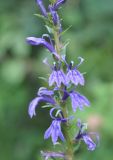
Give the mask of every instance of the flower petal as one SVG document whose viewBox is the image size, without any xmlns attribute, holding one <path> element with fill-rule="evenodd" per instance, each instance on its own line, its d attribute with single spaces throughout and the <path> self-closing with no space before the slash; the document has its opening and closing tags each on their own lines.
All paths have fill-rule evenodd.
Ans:
<svg viewBox="0 0 113 160">
<path fill-rule="evenodd" d="M 45 8 L 43 4 L 43 1 L 41 0 L 36 0 L 37 4 L 38 5 L 43 16 L 47 17 L 47 13 Z"/>
<path fill-rule="evenodd" d="M 86 106 L 90 106 L 90 102 L 89 101 L 86 97 L 82 95 L 77 92 L 75 93 L 78 95 L 80 103 Z"/>
<path fill-rule="evenodd" d="M 76 135 L 75 140 L 80 141 L 78 140 L 83 140 L 87 146 L 88 150 L 92 151 L 95 150 L 95 149 L 97 145 L 96 143 L 93 143 L 95 142 L 91 139 L 90 135 L 95 135 L 96 136 L 97 144 L 99 141 L 99 135 L 98 134 L 94 132 L 90 132 L 88 133 L 86 132 L 87 126 L 87 124 L 85 123 L 81 123 L 80 119 L 77 123 L 77 124 L 79 128 L 78 134 Z"/>
<path fill-rule="evenodd" d="M 90 104 L 90 103 L 86 97 L 82 95 L 81 95 L 77 92 L 72 91 L 71 93 L 70 91 L 70 96 L 72 104 L 73 111 L 75 112 L 78 107 L 79 107 L 80 110 L 83 110 L 83 106 L 89 106 Z"/>
<path fill-rule="evenodd" d="M 65 86 L 66 84 L 66 79 L 65 75 L 62 70 L 54 71 L 56 70 L 52 71 L 52 72 L 49 78 L 49 86 L 52 86 L 55 82 L 57 85 L 57 87 L 60 87 L 62 82 Z"/>
<path fill-rule="evenodd" d="M 44 135 L 44 139 L 48 139 L 51 135 L 52 130 L 52 126 L 50 126 L 46 131 Z"/>
<path fill-rule="evenodd" d="M 83 134 L 83 139 L 86 144 L 87 144 L 88 150 L 92 150 L 91 151 L 95 150 L 96 146 L 96 145 L 93 141 L 89 136 L 88 134 L 84 135 Z"/>
<path fill-rule="evenodd" d="M 36 107 L 39 103 L 39 102 L 43 101 L 41 102 L 47 102 L 54 105 L 55 103 L 54 99 L 51 97 L 47 96 L 43 96 L 41 97 L 37 97 L 31 101 L 31 102 L 28 108 L 28 114 L 29 114 L 31 118 L 36 115 L 35 109 Z"/>
<path fill-rule="evenodd" d="M 54 83 L 55 82 L 55 78 L 56 74 L 54 73 L 57 71 L 53 71 L 50 75 L 49 80 L 49 86 L 52 86 Z"/>
<path fill-rule="evenodd" d="M 60 130 L 59 135 L 60 139 L 63 141 L 65 141 L 65 139 L 61 131 Z"/>
<path fill-rule="evenodd" d="M 58 87 L 62 86 L 61 85 L 61 80 L 59 75 L 59 71 L 54 71 L 55 73 L 55 81 Z"/>
<path fill-rule="evenodd" d="M 30 104 L 28 109 L 28 113 L 31 118 L 36 115 L 35 109 L 39 102 L 44 100 L 43 99 L 42 97 L 38 97 L 34 99 L 33 99 Z"/>
<path fill-rule="evenodd" d="M 73 69 L 74 70 L 69 70 L 66 76 L 66 80 L 68 84 L 70 81 L 74 84 L 76 85 L 81 84 L 79 85 L 84 85 L 84 81 L 85 83 L 83 75 L 77 70 Z"/>
<path fill-rule="evenodd" d="M 60 71 L 59 69 L 58 74 L 60 81 L 61 82 L 65 85 L 66 85 L 66 77 L 63 71 L 61 69 Z"/>
<path fill-rule="evenodd" d="M 66 2 L 66 0 L 57 0 L 55 4 L 54 5 L 54 9 L 57 10 L 60 6 Z"/>
</svg>

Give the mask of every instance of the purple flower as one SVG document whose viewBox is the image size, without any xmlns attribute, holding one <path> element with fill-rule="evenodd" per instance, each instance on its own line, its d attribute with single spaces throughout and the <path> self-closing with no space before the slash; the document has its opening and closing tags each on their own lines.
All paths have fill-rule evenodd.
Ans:
<svg viewBox="0 0 113 160">
<path fill-rule="evenodd" d="M 41 45 L 45 47 L 46 48 L 58 58 L 59 58 L 59 56 L 56 52 L 53 45 L 51 45 L 53 44 L 48 42 L 43 38 L 29 37 L 26 38 L 26 39 L 29 44 L 34 45 Z"/>
<path fill-rule="evenodd" d="M 46 159 L 44 160 L 48 160 L 50 158 L 65 158 L 65 154 L 61 152 L 45 152 L 41 151 L 41 155 Z"/>
<path fill-rule="evenodd" d="M 99 135 L 98 137 L 97 133 L 92 133 L 93 132 L 87 133 L 85 130 L 87 129 L 86 124 L 81 123 L 81 121 L 78 121 L 77 124 L 78 128 L 79 126 L 79 131 L 75 138 L 75 140 L 80 141 L 78 140 L 83 140 L 87 146 L 88 150 L 92 151 L 95 150 L 96 146 L 97 146 L 96 143 L 94 143 L 90 136 L 92 134 L 92 135 L 96 135 L 96 139 L 98 143 L 99 139 Z"/>
<path fill-rule="evenodd" d="M 54 9 L 57 10 L 60 6 L 66 2 L 66 0 L 57 0 L 55 4 L 54 5 Z"/>
<path fill-rule="evenodd" d="M 31 118 L 36 115 L 35 109 L 37 105 L 41 102 L 44 102 L 49 103 L 55 105 L 55 102 L 51 95 L 52 95 L 52 91 L 45 89 L 45 90 L 44 92 L 44 88 L 42 92 L 41 88 L 38 93 L 38 97 L 34 98 L 29 105 L 28 109 L 28 113 Z"/>
<path fill-rule="evenodd" d="M 69 93 L 71 100 L 72 106 L 74 113 L 78 107 L 80 110 L 83 110 L 83 106 L 90 106 L 90 102 L 89 101 L 86 97 L 82 95 L 77 92 L 72 91 Z"/>
<path fill-rule="evenodd" d="M 83 110 L 83 106 L 90 106 L 90 103 L 88 99 L 84 96 L 77 92 L 76 92 L 73 90 L 69 92 L 66 90 L 66 86 L 62 91 L 63 91 L 63 95 L 62 100 L 65 101 L 69 96 L 71 98 L 71 102 L 74 113 L 78 107 L 80 110 Z"/>
<path fill-rule="evenodd" d="M 53 120 L 50 126 L 46 131 L 44 135 L 44 139 L 48 139 L 50 136 L 52 139 L 53 144 L 57 144 L 56 143 L 58 139 L 58 137 L 63 141 L 65 141 L 65 139 L 62 133 L 61 128 L 61 122 L 64 123 L 65 123 L 73 118 L 72 116 L 68 118 L 64 118 L 63 113 L 60 107 L 58 106 L 54 107 L 50 110 L 50 116 Z M 57 111 L 55 115 L 54 117 L 53 113 L 56 109 Z M 60 115 L 60 117 L 57 116 Z"/>
<path fill-rule="evenodd" d="M 85 134 L 83 134 L 82 137 L 88 148 L 88 150 L 92 150 L 91 151 L 95 150 L 96 146 L 96 145 L 87 133 Z"/>
<path fill-rule="evenodd" d="M 62 28 L 59 16 L 56 11 L 52 5 L 49 5 L 49 9 L 51 14 L 54 25 L 57 25 L 59 28 L 59 33 L 63 32 L 62 31 Z"/>
<path fill-rule="evenodd" d="M 66 85 L 66 77 L 64 73 L 61 69 L 56 67 L 56 63 L 53 68 L 53 70 L 51 74 L 50 73 L 49 82 L 49 86 L 52 86 L 55 82 L 58 88 L 59 87 L 61 86 L 61 83 L 65 85 Z"/>
<path fill-rule="evenodd" d="M 60 23 L 59 17 L 57 13 L 54 9 L 52 5 L 49 5 L 49 9 L 52 16 L 53 21 L 54 25 L 56 25 Z"/>
<path fill-rule="evenodd" d="M 71 102 L 74 113 L 78 107 L 80 110 L 83 110 L 83 106 L 90 106 L 90 102 L 89 101 L 86 97 L 77 92 L 73 91 L 73 90 L 69 92 L 66 90 L 66 86 L 63 91 L 62 89 L 63 93 L 63 95 L 62 100 L 65 101 L 69 96 L 71 98 Z"/>
<path fill-rule="evenodd" d="M 77 67 L 72 68 L 73 66 L 73 62 L 71 62 L 68 68 L 68 73 L 67 71 L 66 79 L 67 83 L 71 82 L 76 85 L 81 84 L 79 85 L 84 85 L 85 80 L 84 79 L 83 74 L 80 73 L 77 69 Z"/>
<path fill-rule="evenodd" d="M 59 137 L 63 142 L 65 139 L 63 135 L 61 129 L 61 125 L 60 127 L 61 123 L 61 120 L 57 119 L 56 119 L 54 120 L 53 120 L 50 126 L 46 131 L 44 135 L 44 139 L 47 139 L 51 136 L 53 144 L 55 144 L 57 142 L 58 138 Z"/>
<path fill-rule="evenodd" d="M 45 8 L 43 4 L 43 1 L 41 0 L 36 0 L 37 5 L 38 5 L 43 16 L 47 17 L 47 13 Z"/>
</svg>

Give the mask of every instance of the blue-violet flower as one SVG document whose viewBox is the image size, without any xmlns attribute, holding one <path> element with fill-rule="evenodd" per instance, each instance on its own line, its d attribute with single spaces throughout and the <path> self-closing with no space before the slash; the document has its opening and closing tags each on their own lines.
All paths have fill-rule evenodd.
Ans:
<svg viewBox="0 0 113 160">
<path fill-rule="evenodd" d="M 42 45 L 46 48 L 53 54 L 58 58 L 59 58 L 59 56 L 56 52 L 53 45 L 45 40 L 44 38 L 28 37 L 27 36 L 26 40 L 29 44 L 34 45 Z"/>
<path fill-rule="evenodd" d="M 75 140 L 80 141 L 78 140 L 83 140 L 87 146 L 88 150 L 92 151 L 95 150 L 96 146 L 96 143 L 94 143 L 90 136 L 91 134 L 96 135 L 96 138 L 98 142 L 99 140 L 99 135 L 98 137 L 97 133 L 88 132 L 90 133 L 88 133 L 85 131 L 86 129 L 85 125 L 87 124 L 82 124 L 79 120 L 77 126 L 79 127 L 79 131 L 75 138 Z"/>
<path fill-rule="evenodd" d="M 28 113 L 31 118 L 36 115 L 35 108 L 36 110 L 36 106 L 40 103 L 38 102 L 44 102 L 49 103 L 55 105 L 55 101 L 52 97 L 53 92 L 51 90 L 47 90 L 46 88 L 44 89 L 39 89 L 38 96 L 39 97 L 34 98 L 29 105 L 28 109 Z"/>
<path fill-rule="evenodd" d="M 66 77 L 66 79 L 67 83 L 71 82 L 76 85 L 81 84 L 79 85 L 84 85 L 85 80 L 84 79 L 83 74 L 80 73 L 77 69 L 77 67 L 73 67 L 73 63 L 75 62 L 71 61 L 70 66 L 69 64 L 68 71 Z"/>
<path fill-rule="evenodd" d="M 63 91 L 63 94 L 64 92 L 62 99 L 64 102 L 69 96 L 71 98 L 71 102 L 73 111 L 75 112 L 78 107 L 80 110 L 83 110 L 83 106 L 88 106 L 86 107 L 90 106 L 90 103 L 88 99 L 84 96 L 77 92 L 76 92 L 73 90 L 69 92 L 66 90 L 66 86 L 64 90 Z"/>
<path fill-rule="evenodd" d="M 53 70 L 51 74 L 50 73 L 49 82 L 49 86 L 52 86 L 55 82 L 57 86 L 58 87 L 62 86 L 61 85 L 62 82 L 65 86 L 66 84 L 66 77 L 64 73 L 59 67 L 57 68 L 55 63 L 53 69 Z"/>
<path fill-rule="evenodd" d="M 71 100 L 72 106 L 74 113 L 78 107 L 80 110 L 83 110 L 83 106 L 90 106 L 90 103 L 88 99 L 84 96 L 77 92 L 72 91 L 69 93 Z"/>
<path fill-rule="evenodd" d="M 63 142 L 65 139 L 63 135 L 61 130 L 61 126 L 60 126 L 61 124 L 61 120 L 60 119 L 56 119 L 54 120 L 53 120 L 50 126 L 46 131 L 44 135 L 44 139 L 47 139 L 51 136 L 53 144 L 57 144 L 56 143 L 58 139 L 58 136 Z"/>
</svg>

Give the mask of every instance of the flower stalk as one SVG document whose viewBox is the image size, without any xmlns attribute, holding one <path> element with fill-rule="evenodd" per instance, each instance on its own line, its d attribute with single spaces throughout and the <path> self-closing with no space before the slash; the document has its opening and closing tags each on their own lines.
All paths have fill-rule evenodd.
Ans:
<svg viewBox="0 0 113 160">
<path fill-rule="evenodd" d="M 66 156 L 66 160 L 73 160 L 73 156 L 74 158 L 73 153 L 73 147 L 72 140 L 71 140 L 69 132 L 70 126 L 69 122 L 67 122 L 64 126 L 64 133 L 66 140 L 67 145 L 66 150 L 66 154 L 67 152 Z M 64 117 L 68 117 L 67 113 L 66 109 L 67 111 L 66 107 L 63 107 L 63 111 Z"/>
<path fill-rule="evenodd" d="M 60 47 L 59 34 L 56 30 L 55 28 L 54 30 L 54 37 L 55 45 L 57 53 L 61 56 L 60 53 Z"/>
</svg>

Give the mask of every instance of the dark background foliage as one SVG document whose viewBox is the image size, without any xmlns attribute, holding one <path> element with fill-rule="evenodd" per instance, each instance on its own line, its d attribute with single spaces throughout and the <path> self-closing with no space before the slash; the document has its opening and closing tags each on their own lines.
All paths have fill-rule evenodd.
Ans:
<svg viewBox="0 0 113 160">
<path fill-rule="evenodd" d="M 49 55 L 50 61 L 51 59 L 50 55 L 46 50 L 41 47 L 33 47 L 26 44 L 25 39 L 28 36 L 36 36 L 40 37 L 43 33 L 47 33 L 42 21 L 32 14 L 39 12 L 34 0 L 7 0 L 9 1 L 0 0 L 0 159 L 5 160 L 36 160 L 34 159 L 40 160 L 40 150 L 48 148 L 51 144 L 51 141 L 44 141 L 43 136 L 45 129 L 50 125 L 50 119 L 48 114 L 48 110 L 45 110 L 38 107 L 37 117 L 30 119 L 27 113 L 28 105 L 32 98 L 35 97 L 37 91 L 40 86 L 47 85 L 37 77 L 48 75 L 49 69 L 42 64 L 42 60 Z M 82 145 L 79 151 L 76 152 L 76 158 L 85 160 L 87 159 L 96 160 L 94 159 L 112 160 L 113 140 L 113 129 L 112 125 L 113 115 L 113 70 L 112 72 L 113 64 L 113 0 L 68 0 L 67 2 L 60 11 L 62 17 L 63 29 L 71 27 L 63 36 L 63 41 L 67 40 L 69 43 L 67 50 L 68 59 L 73 60 L 78 64 L 77 57 L 82 56 L 86 61 L 81 65 L 80 70 L 87 73 L 85 74 L 86 82 L 86 86 L 80 90 L 91 100 L 91 107 L 86 109 L 82 112 L 77 111 L 76 115 L 84 120 L 89 122 L 90 128 L 94 127 L 100 134 L 100 144 L 96 151 L 92 152 L 87 151 L 86 146 Z M 48 3 L 48 0 L 43 2 Z"/>
</svg>

